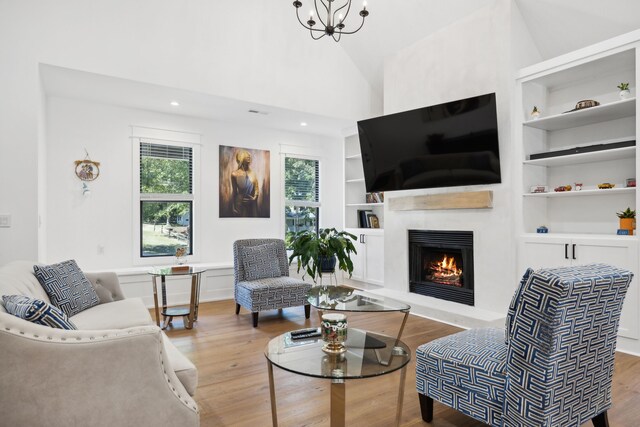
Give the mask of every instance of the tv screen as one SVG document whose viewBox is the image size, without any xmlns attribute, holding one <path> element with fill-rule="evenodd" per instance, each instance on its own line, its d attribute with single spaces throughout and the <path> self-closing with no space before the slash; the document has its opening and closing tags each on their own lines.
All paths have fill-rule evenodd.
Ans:
<svg viewBox="0 0 640 427">
<path fill-rule="evenodd" d="M 358 128 L 366 188 L 370 192 L 501 183 L 495 92 L 474 97 L 375 118 L 359 121 Z"/>
</svg>

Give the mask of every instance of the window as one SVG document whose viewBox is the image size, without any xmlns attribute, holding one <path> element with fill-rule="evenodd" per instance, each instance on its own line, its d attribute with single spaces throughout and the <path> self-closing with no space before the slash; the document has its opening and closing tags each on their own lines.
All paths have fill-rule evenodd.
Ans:
<svg viewBox="0 0 640 427">
<path fill-rule="evenodd" d="M 319 160 L 292 157 L 285 157 L 285 238 L 288 241 L 292 233 L 304 230 L 311 230 L 318 231 L 319 223 L 319 209 L 321 205 L 319 197 Z"/>
<path fill-rule="evenodd" d="M 193 193 L 193 150 L 190 146 L 153 143 L 140 141 L 140 241 L 140 257 L 174 256 L 178 247 L 186 247 L 188 255 L 192 255 Z"/>
</svg>

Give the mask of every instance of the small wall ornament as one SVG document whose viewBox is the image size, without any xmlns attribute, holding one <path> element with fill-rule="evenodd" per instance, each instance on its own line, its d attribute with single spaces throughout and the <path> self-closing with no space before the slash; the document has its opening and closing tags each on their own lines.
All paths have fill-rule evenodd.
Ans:
<svg viewBox="0 0 640 427">
<path fill-rule="evenodd" d="M 86 157 L 82 160 L 78 160 L 74 161 L 75 165 L 75 173 L 77 177 L 83 181 L 92 181 L 98 178 L 100 171 L 99 167 L 100 163 L 91 160 L 88 153 L 85 148 Z"/>
</svg>

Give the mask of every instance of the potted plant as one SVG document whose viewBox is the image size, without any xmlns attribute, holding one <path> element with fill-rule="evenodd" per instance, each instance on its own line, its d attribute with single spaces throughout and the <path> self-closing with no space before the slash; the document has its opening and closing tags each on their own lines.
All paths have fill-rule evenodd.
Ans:
<svg viewBox="0 0 640 427">
<path fill-rule="evenodd" d="M 311 230 L 306 230 L 291 234 L 289 245 L 292 252 L 289 258 L 290 265 L 295 259 L 298 265 L 297 272 L 303 269 L 315 282 L 318 277 L 322 277 L 322 272 L 334 272 L 336 265 L 336 261 L 339 269 L 346 272 L 351 277 L 353 266 L 350 256 L 357 253 L 356 249 L 353 243 L 356 239 L 356 235 L 343 231 L 338 231 L 334 228 L 320 229 L 318 234 Z"/>
<path fill-rule="evenodd" d="M 619 83 L 621 84 L 616 87 L 620 90 L 619 95 L 619 97 L 622 99 L 626 99 L 630 96 L 629 83 Z"/>
<path fill-rule="evenodd" d="M 620 220 L 620 224 L 619 228 L 629 230 L 629 234 L 632 235 L 635 228 L 635 220 L 636 210 L 631 210 L 629 206 L 626 210 L 616 213 Z"/>
</svg>

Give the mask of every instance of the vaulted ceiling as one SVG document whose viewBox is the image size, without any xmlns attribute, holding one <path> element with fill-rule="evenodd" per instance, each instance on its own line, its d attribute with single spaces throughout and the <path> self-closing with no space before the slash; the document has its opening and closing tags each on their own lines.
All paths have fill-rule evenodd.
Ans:
<svg viewBox="0 0 640 427">
<path fill-rule="evenodd" d="M 378 94 L 382 96 L 383 67 L 384 59 L 398 50 L 434 33 L 455 21 L 491 4 L 494 0 L 451 0 L 443 1 L 407 0 L 400 1 L 368 0 L 369 17 L 360 33 L 342 39 L 339 44 L 348 54 Z M 513 6 L 518 8 L 542 59 L 548 59 L 633 30 L 640 29 L 640 1 L 636 0 L 511 0 Z M 359 0 L 354 0 L 354 4 L 358 4 Z M 355 23 L 359 21 L 353 17 Z"/>
</svg>

